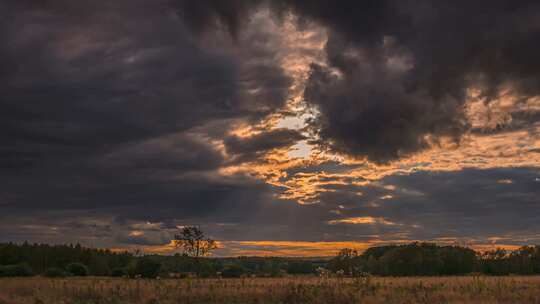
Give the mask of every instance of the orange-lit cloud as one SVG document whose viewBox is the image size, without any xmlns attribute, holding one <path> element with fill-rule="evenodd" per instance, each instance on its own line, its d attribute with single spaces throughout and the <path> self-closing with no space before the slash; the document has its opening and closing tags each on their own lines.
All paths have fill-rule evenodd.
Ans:
<svg viewBox="0 0 540 304">
<path fill-rule="evenodd" d="M 533 123 L 525 128 L 504 128 L 516 122 L 516 118 L 512 118 L 514 113 L 540 113 L 540 97 L 535 97 L 524 100 L 508 85 L 503 87 L 495 100 L 487 100 L 480 87 L 471 87 L 468 92 L 468 100 L 465 106 L 466 116 L 473 132 L 466 133 L 458 143 L 446 138 L 433 139 L 428 136 L 426 140 L 432 144 L 430 148 L 400 159 L 383 164 L 376 164 L 363 159 L 353 159 L 346 156 L 319 151 L 307 141 L 298 142 L 295 146 L 273 150 L 256 161 L 221 168 L 220 172 L 225 175 L 242 173 L 261 179 L 282 189 L 279 198 L 296 201 L 301 204 L 309 204 L 318 203 L 320 194 L 334 190 L 332 186 L 345 185 L 363 186 L 395 174 L 409 174 L 419 171 L 457 171 L 469 168 L 483 169 L 513 167 L 537 167 L 540 163 L 540 122 Z M 309 111 L 301 100 L 312 62 L 325 65 L 324 48 L 328 35 L 323 27 L 312 24 L 300 31 L 291 16 L 281 24 L 271 23 L 272 31 L 282 32 L 279 42 L 283 50 L 279 55 L 284 70 L 293 80 L 290 90 L 289 101 L 283 111 L 279 111 L 256 126 L 240 125 L 232 131 L 235 136 L 248 137 L 277 128 L 289 128 L 301 130 L 306 127 L 305 120 L 315 115 L 317 111 Z M 355 168 L 336 173 L 327 172 L 323 169 L 302 172 L 302 168 L 313 168 L 330 161 L 335 161 L 344 165 L 355 165 Z M 262 12 L 258 16 L 265 19 L 268 12 Z M 296 169 L 294 175 L 286 172 L 291 169 Z"/>
<path fill-rule="evenodd" d="M 333 220 L 329 221 L 328 223 L 332 225 L 341 224 L 376 224 L 393 226 L 398 224 L 395 223 L 387 220 L 383 218 L 379 218 L 366 216 L 364 217 L 356 217 Z"/>
</svg>

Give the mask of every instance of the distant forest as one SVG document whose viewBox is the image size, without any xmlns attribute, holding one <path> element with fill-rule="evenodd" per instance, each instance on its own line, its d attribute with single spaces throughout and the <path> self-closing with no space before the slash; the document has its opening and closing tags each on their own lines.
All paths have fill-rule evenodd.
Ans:
<svg viewBox="0 0 540 304">
<path fill-rule="evenodd" d="M 192 257 L 178 254 L 170 256 L 158 255 L 140 255 L 127 252 L 114 252 L 107 250 L 86 248 L 79 245 L 20 244 L 8 243 L 0 245 L 0 276 L 23 276 L 40 275 L 52 277 L 77 276 L 113 276 L 154 278 L 159 277 L 185 277 L 189 276 L 206 277 L 236 277 L 249 276 L 276 277 L 290 275 L 356 276 L 376 275 L 381 276 L 433 276 L 474 274 L 501 275 L 518 274 L 523 275 L 540 274 L 540 246 L 525 246 L 513 251 L 499 249 L 483 252 L 478 252 L 468 248 L 456 246 L 441 246 L 430 243 L 417 243 L 372 247 L 361 253 L 351 249 L 343 249 L 334 258 L 289 258 L 267 257 L 246 257 L 224 258 Z"/>
</svg>

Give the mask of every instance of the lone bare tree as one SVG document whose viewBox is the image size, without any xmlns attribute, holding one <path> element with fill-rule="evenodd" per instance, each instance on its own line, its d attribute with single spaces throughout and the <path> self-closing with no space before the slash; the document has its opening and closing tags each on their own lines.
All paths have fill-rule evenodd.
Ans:
<svg viewBox="0 0 540 304">
<path fill-rule="evenodd" d="M 173 240 L 176 248 L 181 248 L 184 254 L 188 256 L 196 258 L 203 257 L 209 255 L 212 250 L 217 248 L 217 244 L 216 241 L 205 236 L 204 232 L 198 227 L 194 226 L 186 226 L 181 229 L 179 234 L 176 234 Z"/>
</svg>

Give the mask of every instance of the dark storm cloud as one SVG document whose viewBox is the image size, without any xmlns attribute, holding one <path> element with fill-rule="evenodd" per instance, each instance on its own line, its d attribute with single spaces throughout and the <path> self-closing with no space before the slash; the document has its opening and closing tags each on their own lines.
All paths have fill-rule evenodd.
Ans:
<svg viewBox="0 0 540 304">
<path fill-rule="evenodd" d="M 225 138 L 224 142 L 227 152 L 236 156 L 235 161 L 239 161 L 243 162 L 256 160 L 260 156 L 274 149 L 290 147 L 299 141 L 306 138 L 298 131 L 289 129 L 277 129 L 265 132 L 264 132 L 248 137 L 228 136 L 230 137 Z"/>
<path fill-rule="evenodd" d="M 316 22 L 327 27 L 329 38 L 326 48 L 328 66 L 314 64 L 304 97 L 307 103 L 317 108 L 321 114 L 311 122 L 314 133 L 319 136 L 318 144 L 332 150 L 377 161 L 386 161 L 421 150 L 444 136 L 456 140 L 469 128 L 463 110 L 468 87 L 480 88 L 483 95 L 489 99 L 496 98 L 504 85 L 510 85 L 522 99 L 540 94 L 540 59 L 536 54 L 540 52 L 540 6 L 537 1 L 511 1 L 507 0 L 481 1 L 329 1 L 280 0 L 266 2 L 278 15 L 290 12 L 299 17 L 300 22 Z M 236 31 L 249 11 L 258 6 L 258 1 L 250 7 L 243 1 L 208 1 L 196 6 L 196 15 L 210 27 L 214 24 L 221 23 Z"/>
<path fill-rule="evenodd" d="M 214 217 L 225 221 L 245 217 L 265 203 L 272 201 L 273 188 L 245 177 L 221 177 L 212 172 L 188 172 L 177 169 L 159 168 L 139 168 L 134 165 L 128 168 L 112 166 L 95 166 L 91 164 L 83 165 L 79 163 L 44 168 L 2 179 L 4 197 L 2 206 L 3 212 L 2 216 L 21 216 L 45 212 L 72 210 L 84 213 L 113 215 L 121 219 L 130 219 L 158 221 L 169 219 L 188 219 L 195 218 L 209 220 Z"/>
<path fill-rule="evenodd" d="M 201 31 L 211 29 L 218 29 L 224 26 L 231 33 L 236 36 L 240 27 L 246 24 L 253 9 L 263 2 L 260 0 L 244 1 L 246 0 L 230 0 L 226 1 L 218 0 L 200 1 L 178 0 L 173 0 L 174 5 L 178 10 L 179 15 L 183 17 L 189 27 L 197 31 Z"/>
<path fill-rule="evenodd" d="M 216 119 L 238 118 L 259 119 L 283 105 L 289 82 L 280 69 L 260 60 L 243 49 L 234 50 L 225 45 L 220 50 L 206 48 L 189 32 L 167 1 L 160 1 L 151 6 L 141 1 L 118 1 L 113 4 L 84 4 L 67 1 L 33 1 L 11 2 L 2 3 L 2 44 L 0 48 L 2 72 L 2 141 L 1 164 L 11 167 L 33 165 L 44 161 L 108 151 L 118 145 L 180 132 Z M 245 49 L 253 51 L 253 47 L 245 45 Z"/>
<path fill-rule="evenodd" d="M 174 236 L 171 234 L 169 235 L 163 234 L 161 235 L 148 237 L 143 235 L 139 236 L 133 235 L 122 235 L 115 237 L 115 241 L 121 244 L 151 246 L 168 244 Z"/>
<path fill-rule="evenodd" d="M 223 155 L 212 142 L 227 133 L 234 121 L 256 122 L 284 106 L 290 81 L 277 64 L 272 46 L 264 43 L 268 37 L 256 27 L 233 40 L 218 33 L 197 34 L 193 32 L 173 1 L 119 1 L 109 2 L 37 1 L 24 0 L 0 2 L 0 107 L 0 142 L 0 171 L 2 217 L 24 218 L 49 213 L 40 223 L 54 223 L 57 217 L 78 218 L 85 214 L 96 218 L 113 217 L 118 221 L 221 218 L 230 221 L 249 216 L 239 211 L 252 212 L 272 199 L 273 188 L 242 176 L 221 176 L 216 172 L 224 162 Z"/>
<path fill-rule="evenodd" d="M 314 123 L 323 146 L 354 156 L 366 156 L 372 160 L 383 161 L 396 158 L 427 147 L 426 135 L 450 137 L 456 139 L 467 129 L 463 109 L 467 89 L 471 86 L 481 87 L 489 98 L 494 98 L 503 84 L 510 83 L 523 97 L 539 95 L 540 91 L 540 73 L 531 67 L 540 63 L 534 53 L 540 51 L 538 16 L 540 9 L 537 2 L 483 1 L 468 2 L 454 1 L 435 2 L 375 1 L 344 3 L 341 9 L 327 10 L 322 1 L 307 4 L 292 1 L 294 9 L 326 24 L 332 29 L 326 49 L 330 68 L 314 66 L 306 93 L 306 101 L 320 109 L 321 115 Z M 332 69 L 339 71 L 339 75 L 334 75 Z"/>
<path fill-rule="evenodd" d="M 219 167 L 223 161 L 223 156 L 209 144 L 203 141 L 199 140 L 193 135 L 176 134 L 124 145 L 105 155 L 96 161 L 96 166 L 100 166 L 104 169 L 125 170 L 132 170 L 134 171 L 147 169 L 156 172 L 161 170 L 181 172 L 213 170 Z"/>
</svg>

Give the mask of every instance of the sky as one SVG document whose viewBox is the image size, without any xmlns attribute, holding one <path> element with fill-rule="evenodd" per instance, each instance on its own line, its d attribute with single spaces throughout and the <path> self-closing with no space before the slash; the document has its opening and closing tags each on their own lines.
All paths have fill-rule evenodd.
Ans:
<svg viewBox="0 0 540 304">
<path fill-rule="evenodd" d="M 380 0 L 352 1 L 308 0 L 126 0 L 104 1 L 39 0 L 0 0 L 0 242 L 80 243 L 86 246 L 169 254 L 175 252 L 170 240 L 182 226 L 196 225 L 220 243 L 215 256 L 259 255 L 294 256 L 331 256 L 344 247 L 361 249 L 382 244 L 426 241 L 483 248 L 540 244 L 540 19 L 539 1 L 481 0 L 476 1 Z"/>
</svg>

